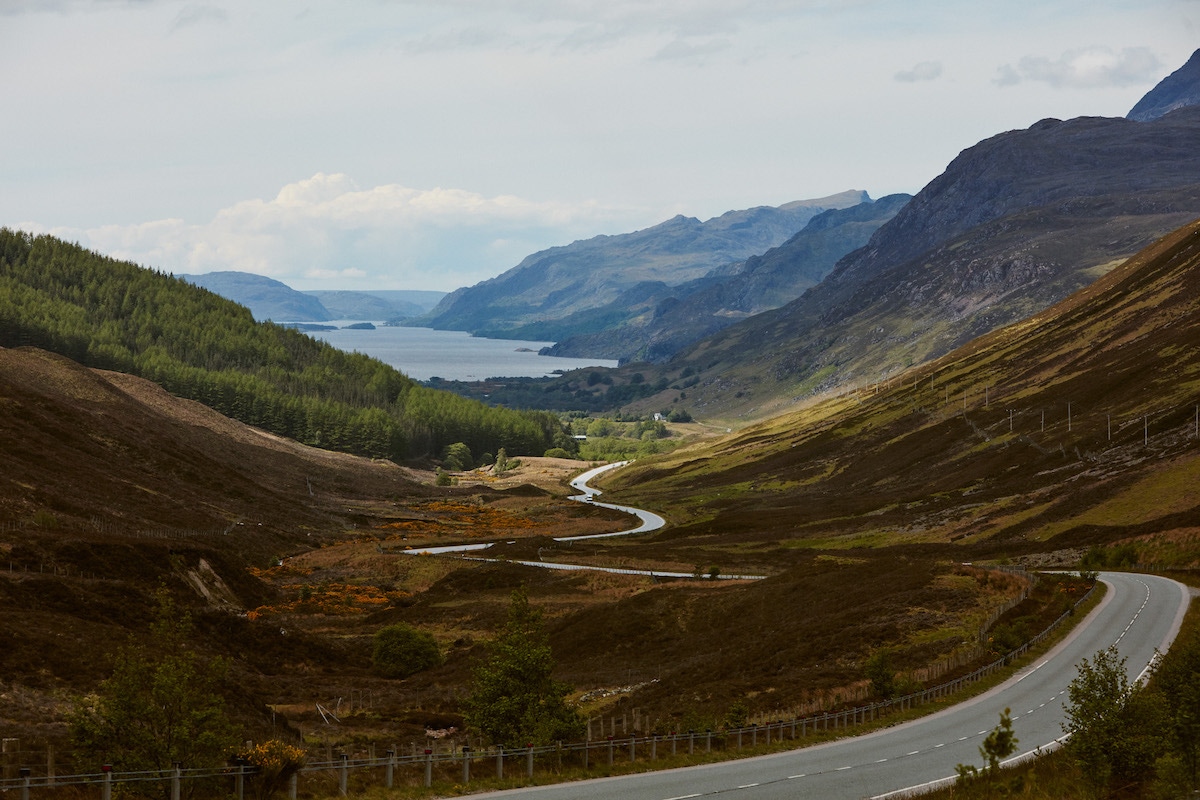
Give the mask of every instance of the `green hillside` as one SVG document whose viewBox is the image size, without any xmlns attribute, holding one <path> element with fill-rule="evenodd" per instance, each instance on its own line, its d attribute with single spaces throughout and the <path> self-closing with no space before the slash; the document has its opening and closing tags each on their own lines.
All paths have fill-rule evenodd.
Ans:
<svg viewBox="0 0 1200 800">
<path fill-rule="evenodd" d="M 157 271 L 109 258 L 54 238 L 0 228 L 0 347 L 36 346 L 66 356 L 84 365 L 135 374 L 155 381 L 175 395 L 198 401 L 232 418 L 308 444 L 362 455 L 396 460 L 436 454 L 447 444 L 464 441 L 474 453 L 495 452 L 501 447 L 514 454 L 540 454 L 554 445 L 570 448 L 575 444 L 552 415 L 497 409 L 444 392 L 425 388 L 384 363 L 360 354 L 347 354 L 298 332 L 269 323 L 256 323 L 249 310 L 217 295 Z"/>
</svg>

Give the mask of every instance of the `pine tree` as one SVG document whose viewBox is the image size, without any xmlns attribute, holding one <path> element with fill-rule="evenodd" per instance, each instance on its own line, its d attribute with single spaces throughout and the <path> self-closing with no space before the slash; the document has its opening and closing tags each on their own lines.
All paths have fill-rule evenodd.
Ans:
<svg viewBox="0 0 1200 800">
<path fill-rule="evenodd" d="M 470 727 L 490 739 L 492 743 L 506 747 L 518 747 L 576 738 L 582 733 L 582 718 L 565 700 L 571 688 L 551 678 L 554 664 L 548 637 L 544 629 L 541 612 L 530 606 L 524 588 L 513 591 L 506 624 L 499 637 L 491 644 L 489 658 L 474 669 L 472 692 L 466 703 L 466 721 Z"/>
</svg>

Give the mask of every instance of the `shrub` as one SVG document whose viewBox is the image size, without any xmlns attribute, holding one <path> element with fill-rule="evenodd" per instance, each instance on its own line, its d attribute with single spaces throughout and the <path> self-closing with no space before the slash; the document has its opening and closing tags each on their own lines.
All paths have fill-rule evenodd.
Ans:
<svg viewBox="0 0 1200 800">
<path fill-rule="evenodd" d="M 1078 666 L 1078 675 L 1068 687 L 1069 701 L 1065 707 L 1066 721 L 1062 729 L 1071 737 L 1066 748 L 1097 795 L 1105 794 L 1111 785 L 1128 785 L 1143 782 L 1152 776 L 1155 760 L 1165 750 L 1168 713 L 1162 700 L 1139 685 L 1130 683 L 1125 668 L 1125 659 L 1119 657 L 1114 647 L 1096 653 L 1092 661 L 1083 659 Z"/>
<path fill-rule="evenodd" d="M 445 468 L 451 471 L 463 471 L 473 468 L 474 464 L 473 458 L 469 447 L 464 442 L 457 442 L 446 446 L 443 452 L 443 464 Z"/>
<path fill-rule="evenodd" d="M 887 648 L 883 648 L 872 654 L 866 661 L 864 665 L 864 675 L 870 681 L 873 694 L 884 700 L 891 699 L 896 693 L 896 671 L 891 650 Z"/>
<path fill-rule="evenodd" d="M 374 637 L 373 664 L 377 672 L 387 678 L 403 678 L 442 663 L 442 656 L 435 639 L 430 634 L 418 630 L 408 625 L 400 623 L 388 626 L 378 630 Z"/>
<path fill-rule="evenodd" d="M 239 756 L 256 769 L 253 786 L 258 800 L 267 800 L 286 786 L 292 776 L 296 774 L 305 764 L 306 754 L 302 749 L 277 740 L 270 740 L 253 747 Z"/>
</svg>

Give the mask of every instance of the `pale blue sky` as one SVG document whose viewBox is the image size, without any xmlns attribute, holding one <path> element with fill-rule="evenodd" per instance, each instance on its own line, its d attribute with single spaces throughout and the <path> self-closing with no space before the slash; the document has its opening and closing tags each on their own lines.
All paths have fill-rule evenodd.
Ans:
<svg viewBox="0 0 1200 800">
<path fill-rule="evenodd" d="M 679 213 L 706 219 L 728 210 L 864 189 L 874 196 L 921 189 L 961 150 L 994 133 L 1027 126 L 1044 117 L 1121 116 L 1162 77 L 1181 66 L 1200 43 L 1200 0 L 691 0 L 372 0 L 352 3 L 129 0 L 0 0 L 0 224 L 52 232 L 105 252 L 178 273 L 236 269 L 271 275 L 298 288 L 402 288 L 451 290 L 498 274 L 535 250 L 595 235 L 643 228 Z"/>
</svg>

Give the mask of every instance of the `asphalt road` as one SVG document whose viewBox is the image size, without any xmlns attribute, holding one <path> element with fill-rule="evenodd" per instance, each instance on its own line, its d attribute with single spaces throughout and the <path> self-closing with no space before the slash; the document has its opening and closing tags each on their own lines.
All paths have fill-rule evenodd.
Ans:
<svg viewBox="0 0 1200 800">
<path fill-rule="evenodd" d="M 660 529 L 666 525 L 664 518 L 652 512 L 632 507 L 598 502 L 594 499 L 603 492 L 587 485 L 590 480 L 603 473 L 627 465 L 628 461 L 620 461 L 594 468 L 579 475 L 570 482 L 571 487 L 582 493 L 570 498 L 582 502 L 589 502 L 595 505 L 620 511 L 636 516 L 640 523 L 637 527 L 618 532 L 565 537 L 555 537 L 560 541 L 614 537 L 648 532 Z"/>
<path fill-rule="evenodd" d="M 540 800 L 678 800 L 719 796 L 731 800 L 780 800 L 784 798 L 861 798 L 905 794 L 914 787 L 954 776 L 956 763 L 983 764 L 977 748 L 1006 707 L 1011 709 L 1014 731 L 1019 740 L 1018 758 L 1052 744 L 1061 736 L 1062 706 L 1078 662 L 1115 643 L 1132 677 L 1139 675 L 1159 650 L 1165 651 L 1176 635 L 1190 598 L 1185 586 L 1161 577 L 1107 572 L 1100 577 L 1110 587 L 1103 601 L 1059 646 L 1006 683 L 968 701 L 914 721 L 864 735 L 784 753 L 698 767 L 483 794 L 476 797 L 533 798 Z"/>
</svg>

